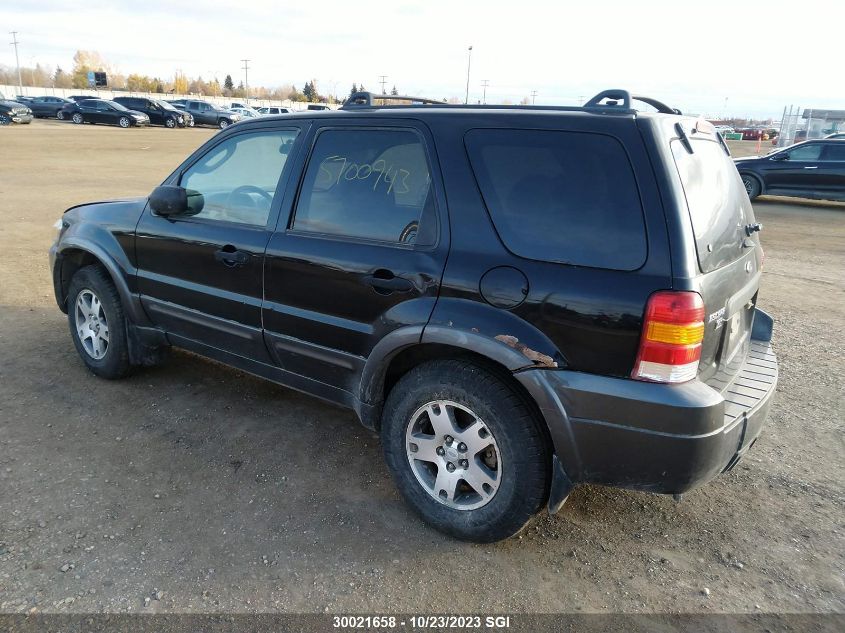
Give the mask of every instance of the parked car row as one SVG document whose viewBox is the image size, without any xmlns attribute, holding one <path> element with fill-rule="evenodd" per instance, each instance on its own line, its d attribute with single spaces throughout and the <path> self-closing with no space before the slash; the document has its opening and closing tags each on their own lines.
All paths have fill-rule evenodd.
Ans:
<svg viewBox="0 0 845 633">
<path fill-rule="evenodd" d="M 290 114 L 291 110 L 284 107 L 273 106 L 254 108 L 243 102 L 232 102 L 228 108 L 198 99 L 178 99 L 167 101 L 145 97 L 120 96 L 111 100 L 95 98 L 89 95 L 71 95 L 67 98 L 54 96 L 27 97 L 20 95 L 13 101 L 7 101 L 5 106 L 0 106 L 0 124 L 11 122 L 27 123 L 34 118 L 54 118 L 80 123 L 94 123 L 118 125 L 122 127 L 130 127 L 138 125 L 161 125 L 171 129 L 199 125 L 206 125 L 223 129 L 241 120 L 271 115 Z"/>
<path fill-rule="evenodd" d="M 195 123 L 193 116 L 189 113 L 181 111 L 168 102 L 155 99 L 140 97 L 118 97 L 113 100 L 129 109 L 147 114 L 151 124 L 164 126 L 168 128 L 185 127 L 193 127 Z"/>
</svg>

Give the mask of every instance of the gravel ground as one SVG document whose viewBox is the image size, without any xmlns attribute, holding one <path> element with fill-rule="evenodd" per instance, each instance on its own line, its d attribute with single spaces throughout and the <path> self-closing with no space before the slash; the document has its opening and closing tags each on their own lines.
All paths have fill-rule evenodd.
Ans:
<svg viewBox="0 0 845 633">
<path fill-rule="evenodd" d="M 845 612 L 843 517 L 843 345 L 845 341 L 845 206 L 764 198 L 755 204 L 767 252 L 760 304 L 775 316 L 781 379 L 766 431 L 738 468 L 675 502 L 669 497 L 590 486 L 578 488 L 558 516 L 542 515 L 521 538 L 482 547 L 453 541 L 424 526 L 401 502 L 382 462 L 378 439 L 358 425 L 350 413 L 192 355 L 176 352 L 167 364 L 114 383 L 92 377 L 75 354 L 65 319 L 53 301 L 46 259 L 53 224 L 65 207 L 82 201 L 146 193 L 213 131 L 105 128 L 40 121 L 0 131 L 5 162 L 0 177 L 0 501 L 0 612 L 427 612 Z"/>
</svg>

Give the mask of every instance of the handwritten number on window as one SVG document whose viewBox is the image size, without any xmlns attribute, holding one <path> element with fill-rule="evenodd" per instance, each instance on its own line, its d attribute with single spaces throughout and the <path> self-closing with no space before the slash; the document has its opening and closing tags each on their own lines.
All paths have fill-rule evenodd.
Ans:
<svg viewBox="0 0 845 633">
<path fill-rule="evenodd" d="M 365 181 L 374 177 L 372 187 L 375 192 L 380 182 L 387 184 L 386 196 L 394 192 L 398 194 L 405 194 L 411 191 L 407 179 L 412 173 L 407 170 L 388 163 L 382 159 L 378 159 L 371 164 L 360 164 L 351 162 L 345 157 L 336 155 L 327 157 L 321 164 L 318 178 L 324 181 L 327 186 L 332 186 L 340 183 L 341 179 L 348 181 L 360 180 Z M 328 163 L 341 164 L 335 176 L 334 170 L 327 167 Z"/>
</svg>

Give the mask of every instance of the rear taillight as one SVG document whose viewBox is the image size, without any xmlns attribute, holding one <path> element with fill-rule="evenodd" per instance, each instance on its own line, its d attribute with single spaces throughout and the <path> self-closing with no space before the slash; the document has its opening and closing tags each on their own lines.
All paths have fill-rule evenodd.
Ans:
<svg viewBox="0 0 845 633">
<path fill-rule="evenodd" d="M 701 296 L 697 292 L 681 291 L 659 291 L 650 296 L 646 308 L 640 344 L 632 378 L 639 380 L 666 383 L 680 383 L 693 379 L 697 374 L 704 331 L 704 305 Z"/>
</svg>

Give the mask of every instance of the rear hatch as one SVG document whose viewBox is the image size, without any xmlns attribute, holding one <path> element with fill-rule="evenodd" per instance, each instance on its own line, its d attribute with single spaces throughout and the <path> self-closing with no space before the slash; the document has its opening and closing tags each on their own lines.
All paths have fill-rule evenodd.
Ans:
<svg viewBox="0 0 845 633">
<path fill-rule="evenodd" d="M 676 124 L 680 137 L 671 141 L 671 152 L 682 184 L 693 232 L 700 272 L 695 281 L 705 305 L 705 331 L 699 368 L 699 379 L 720 390 L 724 389 L 741 368 L 747 356 L 761 273 L 762 256 L 753 209 L 726 145 L 707 124 L 690 125 L 686 122 Z"/>
</svg>

